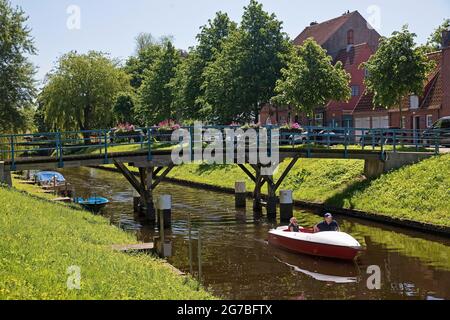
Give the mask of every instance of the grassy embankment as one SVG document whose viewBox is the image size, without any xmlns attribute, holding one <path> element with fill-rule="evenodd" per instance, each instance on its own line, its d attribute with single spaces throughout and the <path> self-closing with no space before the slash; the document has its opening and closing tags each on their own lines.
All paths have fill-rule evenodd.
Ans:
<svg viewBox="0 0 450 320">
<path fill-rule="evenodd" d="M 207 299 L 212 297 L 203 290 L 197 291 L 197 283 L 188 278 L 183 279 L 173 272 L 164 262 L 146 255 L 129 255 L 113 251 L 110 245 L 136 243 L 134 237 L 110 225 L 106 219 L 59 204 L 54 204 L 44 199 L 40 199 L 12 189 L 0 188 L 0 251 L 2 255 L 0 259 L 0 299 Z M 69 266 L 79 266 L 81 273 L 81 290 L 68 290 L 67 285 L 68 277 L 74 274 L 67 273 Z"/>
</svg>

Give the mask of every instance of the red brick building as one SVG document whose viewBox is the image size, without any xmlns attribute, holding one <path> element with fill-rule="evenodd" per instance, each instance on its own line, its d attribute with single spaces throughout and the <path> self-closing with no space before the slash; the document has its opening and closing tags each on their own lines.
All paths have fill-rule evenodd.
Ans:
<svg viewBox="0 0 450 320">
<path fill-rule="evenodd" d="M 352 113 L 363 94 L 365 90 L 364 83 L 365 71 L 359 68 L 360 64 L 368 60 L 370 56 L 374 53 L 377 47 L 380 36 L 368 23 L 361 15 L 358 11 L 346 13 L 339 17 L 320 23 L 313 22 L 292 42 L 296 45 L 300 45 L 307 39 L 311 37 L 322 46 L 333 59 L 336 64 L 337 60 L 342 62 L 346 71 L 351 75 L 352 98 L 347 102 L 341 102 L 333 101 L 324 106 L 319 106 L 315 111 L 313 118 L 307 118 L 306 115 L 299 114 L 291 107 L 284 107 L 264 106 L 261 111 L 259 119 L 261 123 L 282 124 L 289 122 L 298 122 L 304 125 L 353 126 L 353 118 Z"/>
<path fill-rule="evenodd" d="M 436 67 L 429 75 L 423 91 L 419 96 L 408 96 L 403 99 L 402 108 L 402 113 L 403 123 L 400 122 L 400 113 L 398 108 L 388 109 L 378 107 L 374 108 L 371 95 L 366 92 L 356 106 L 353 114 L 355 121 L 355 127 L 390 128 L 420 129 L 419 130 L 429 127 L 440 118 L 450 115 L 450 32 L 446 30 L 443 34 L 442 50 L 429 54 L 429 59 L 436 61 Z"/>
</svg>

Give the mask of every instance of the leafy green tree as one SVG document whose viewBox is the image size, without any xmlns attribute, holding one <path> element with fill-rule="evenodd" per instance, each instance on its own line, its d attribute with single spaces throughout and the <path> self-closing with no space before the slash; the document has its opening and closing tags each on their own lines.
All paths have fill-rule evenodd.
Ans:
<svg viewBox="0 0 450 320">
<path fill-rule="evenodd" d="M 53 71 L 47 75 L 45 85 L 40 95 L 40 100 L 43 105 L 46 122 L 56 130 L 86 130 L 104 128 L 113 125 L 113 108 L 116 101 L 115 99 L 119 92 L 128 92 L 132 90 L 129 84 L 129 76 L 119 67 L 117 62 L 100 52 L 92 51 L 86 54 L 79 54 L 71 52 L 62 56 Z"/>
<path fill-rule="evenodd" d="M 402 119 L 402 108 L 401 103 L 403 98 L 414 93 L 420 95 L 423 91 L 425 82 L 427 76 L 434 66 L 434 62 L 428 59 L 424 47 L 418 47 L 413 39 L 417 36 L 408 30 L 407 26 L 403 26 L 402 31 L 395 31 L 390 38 L 381 38 L 379 47 L 377 51 L 363 66 L 368 72 L 365 82 L 368 91 L 374 94 L 373 101 L 374 105 L 383 106 L 387 108 L 394 108 L 398 107 L 400 114 L 400 119 Z"/>
<path fill-rule="evenodd" d="M 32 55 L 36 53 L 32 38 L 30 35 L 30 29 L 24 25 L 28 19 L 20 8 L 13 8 L 8 0 L 0 0 L 0 132 L 15 132 L 25 130 L 29 122 L 27 120 L 32 108 L 33 99 L 36 97 L 35 83 L 33 79 L 35 72 L 33 65 L 28 61 L 27 56 Z"/>
<path fill-rule="evenodd" d="M 204 71 L 207 65 L 214 60 L 214 55 L 221 51 L 223 42 L 228 36 L 231 31 L 236 29 L 236 24 L 230 20 L 226 13 L 218 12 L 213 20 L 209 20 L 207 25 L 202 26 L 200 32 L 197 36 L 198 43 L 197 47 L 193 48 L 187 57 L 177 68 L 176 75 L 171 84 L 174 95 L 174 106 L 182 118 L 199 119 L 207 117 L 202 102 L 204 93 L 202 86 L 204 79 Z"/>
<path fill-rule="evenodd" d="M 282 75 L 281 79 L 277 81 L 276 90 L 277 95 L 273 98 L 273 102 L 281 104 L 293 105 L 300 111 L 304 112 L 309 115 L 313 113 L 314 108 L 325 105 L 329 100 L 344 101 L 349 99 L 351 95 L 350 84 L 350 75 L 344 70 L 341 61 L 333 65 L 331 56 L 327 55 L 326 50 L 316 43 L 314 39 L 311 38 L 306 40 L 302 46 L 293 48 L 291 51 L 286 68 L 282 69 Z"/>
<path fill-rule="evenodd" d="M 117 123 L 130 123 L 130 124 L 134 122 L 134 98 L 132 93 L 126 92 L 121 92 L 116 96 L 113 110 L 114 118 Z"/>
<path fill-rule="evenodd" d="M 167 43 L 171 41 L 171 36 L 164 36 L 156 40 L 151 34 L 147 33 L 140 33 L 136 38 L 136 55 L 130 57 L 126 62 L 125 69 L 127 73 L 131 75 L 131 84 L 133 88 L 138 89 L 141 85 L 143 80 L 144 74 L 153 65 L 160 55 L 164 47 Z"/>
<path fill-rule="evenodd" d="M 175 49 L 171 42 L 168 42 L 165 47 L 162 53 L 149 70 L 145 73 L 143 83 L 139 90 L 139 103 L 136 107 L 137 117 L 142 124 L 151 125 L 166 119 L 174 119 L 178 117 L 173 107 L 173 93 L 170 84 L 171 79 L 175 77 L 176 68 L 180 62 L 181 58 L 179 51 Z"/>
<path fill-rule="evenodd" d="M 205 81 L 203 86 L 205 91 L 205 100 L 213 116 L 212 120 L 218 122 L 256 120 L 259 113 L 261 104 L 268 102 L 273 95 L 276 81 L 280 76 L 280 71 L 285 66 L 283 57 L 289 50 L 290 45 L 287 36 L 282 30 L 282 22 L 278 21 L 274 14 L 268 14 L 257 1 L 251 0 L 248 6 L 244 8 L 244 12 L 241 24 L 237 31 L 233 32 L 224 43 L 222 51 L 218 54 L 214 62 L 208 65 L 205 71 Z"/>
<path fill-rule="evenodd" d="M 442 32 L 446 30 L 450 30 L 450 19 L 445 19 L 441 25 L 437 28 L 435 30 L 428 39 L 426 47 L 428 48 L 428 51 L 436 51 L 441 49 L 442 41 Z"/>
</svg>

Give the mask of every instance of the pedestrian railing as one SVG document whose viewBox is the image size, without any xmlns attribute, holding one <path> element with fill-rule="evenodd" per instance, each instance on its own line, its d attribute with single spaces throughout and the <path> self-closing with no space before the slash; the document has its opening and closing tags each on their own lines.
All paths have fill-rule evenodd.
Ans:
<svg viewBox="0 0 450 320">
<path fill-rule="evenodd" d="M 247 129 L 236 126 L 204 126 L 200 128 L 192 127 L 181 127 L 174 140 L 172 135 L 174 130 L 165 130 L 155 127 L 137 128 L 132 131 L 117 132 L 111 129 L 21 134 L 0 135 L 0 161 L 9 161 L 13 170 L 18 159 L 44 159 L 53 158 L 57 160 L 60 167 L 64 167 L 64 158 L 69 155 L 100 154 L 108 162 L 111 153 L 140 151 L 147 154 L 148 160 L 152 159 L 153 151 L 158 150 L 170 149 L 183 141 L 193 160 L 196 149 L 205 147 L 212 142 L 223 143 L 223 147 L 232 146 L 236 147 L 244 145 L 248 151 L 259 151 L 262 144 L 267 150 L 267 155 L 271 155 L 275 140 L 281 148 L 304 149 L 309 156 L 315 149 L 332 149 L 337 152 L 343 152 L 344 158 L 353 150 L 378 151 L 382 153 L 387 151 L 398 152 L 418 152 L 422 151 L 440 153 L 442 146 L 450 146 L 450 129 L 432 129 L 424 130 L 348 128 L 322 127 L 305 127 L 301 129 L 289 129 L 273 126 L 255 127 L 256 141 L 252 141 Z M 228 134 L 234 132 L 233 136 Z"/>
</svg>

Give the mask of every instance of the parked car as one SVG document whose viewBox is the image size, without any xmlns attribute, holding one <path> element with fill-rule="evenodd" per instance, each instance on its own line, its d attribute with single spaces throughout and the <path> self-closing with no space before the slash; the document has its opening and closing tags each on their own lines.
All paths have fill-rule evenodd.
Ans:
<svg viewBox="0 0 450 320">
<path fill-rule="evenodd" d="M 382 128 L 372 129 L 367 131 L 362 134 L 359 140 L 360 145 L 373 145 L 377 146 L 384 145 L 391 145 L 394 143 L 399 144 L 410 143 L 412 138 L 408 136 L 405 130 L 403 130 L 397 127 L 390 127 L 392 128 L 380 129 Z"/>
<path fill-rule="evenodd" d="M 320 131 L 314 136 L 316 143 L 327 145 L 334 145 L 343 144 L 347 142 L 349 134 L 345 132 L 342 130 L 336 129 L 332 130 L 328 129 L 325 129 Z"/>
<path fill-rule="evenodd" d="M 448 117 L 444 117 L 435 122 L 432 126 L 423 132 L 423 141 L 424 145 L 435 145 L 436 142 L 441 145 L 445 146 L 450 147 L 450 116 Z"/>
</svg>

